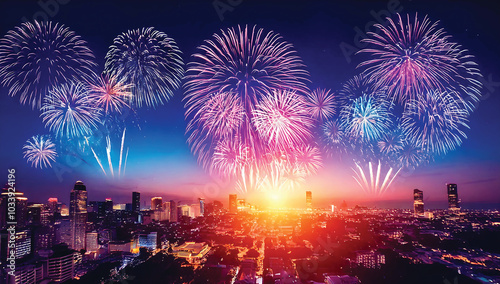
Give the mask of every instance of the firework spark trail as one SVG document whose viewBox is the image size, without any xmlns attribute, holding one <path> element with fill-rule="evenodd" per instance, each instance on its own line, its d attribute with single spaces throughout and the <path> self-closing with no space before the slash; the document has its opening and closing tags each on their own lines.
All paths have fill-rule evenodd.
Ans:
<svg viewBox="0 0 500 284">
<path fill-rule="evenodd" d="M 122 160 L 123 148 L 124 144 L 125 134 L 126 128 L 124 128 L 122 137 L 121 142 L 120 152 L 119 163 L 119 171 L 118 176 L 121 177 Z"/>
<path fill-rule="evenodd" d="M 107 147 L 106 145 L 106 152 L 109 166 L 110 172 L 112 177 L 114 177 L 114 172 L 111 157 L 111 143 L 110 138 L 108 135 L 106 138 Z"/>
<path fill-rule="evenodd" d="M 393 171 L 393 168 L 390 168 L 386 175 L 385 180 L 384 178 L 384 182 L 382 185 L 380 193 L 381 195 L 385 193 L 390 186 L 401 170 L 403 168 L 399 168 L 397 172 L 390 178 L 391 175 Z M 391 181 L 387 182 L 389 178 L 391 179 L 389 180 Z"/>
<path fill-rule="evenodd" d="M 94 157 L 99 165 L 105 176 L 107 176 L 107 174 L 100 160 L 94 150 L 92 146 L 91 147 L 88 141 L 88 139 L 89 138 L 85 137 L 85 142 L 86 140 L 87 144 L 90 148 L 94 156 Z"/>
<path fill-rule="evenodd" d="M 379 159 L 375 172 L 371 161 L 368 164 L 368 168 L 370 180 L 368 180 L 364 169 L 355 161 L 355 165 L 357 169 L 353 168 L 352 169 L 355 174 L 354 179 L 363 190 L 366 194 L 370 194 L 383 195 L 391 185 L 394 180 L 400 172 L 402 168 L 399 168 L 397 172 L 393 176 L 394 167 L 389 167 L 384 177 L 382 163 Z M 380 180 L 381 174 L 384 178 L 382 184 L 380 184 Z"/>
<path fill-rule="evenodd" d="M 127 147 L 127 151 L 126 152 L 124 166 L 123 171 L 123 175 L 125 175 L 126 168 L 127 164 L 129 149 L 129 147 Z"/>
<path fill-rule="evenodd" d="M 168 101 L 173 96 L 173 92 L 180 87 L 181 79 L 184 73 L 184 64 L 181 55 L 182 54 L 175 41 L 164 33 L 150 27 L 140 29 L 130 30 L 117 36 L 114 40 L 112 45 L 106 55 L 105 72 L 113 76 L 124 79 L 127 84 L 133 84 L 131 104 L 140 107 L 144 104 L 149 107 L 153 107 Z"/>
<path fill-rule="evenodd" d="M 64 25 L 47 21 L 35 21 L 24 23 L 9 31 L 0 41 L 0 84 L 7 88 L 10 96 L 20 96 L 20 104 L 28 104 L 34 109 L 39 109 L 49 91 L 53 88 L 71 81 L 90 81 L 97 65 L 94 61 L 95 57 L 84 40 Z"/>
<path fill-rule="evenodd" d="M 31 166 L 35 166 L 37 168 L 51 167 L 51 161 L 55 163 L 55 160 L 58 155 L 57 154 L 55 145 L 48 136 L 43 136 L 37 135 L 29 139 L 23 147 L 24 151 L 23 153 L 28 162 L 31 162 Z"/>
</svg>

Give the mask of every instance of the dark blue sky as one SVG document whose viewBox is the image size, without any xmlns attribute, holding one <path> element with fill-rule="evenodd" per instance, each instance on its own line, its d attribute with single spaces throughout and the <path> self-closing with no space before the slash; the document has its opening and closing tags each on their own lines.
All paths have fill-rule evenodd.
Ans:
<svg viewBox="0 0 500 284">
<path fill-rule="evenodd" d="M 337 89 L 342 83 L 358 73 L 355 66 L 364 58 L 344 55 L 340 46 L 356 46 L 357 30 L 365 31 L 365 26 L 376 19 L 377 14 L 393 5 L 403 13 L 426 15 L 433 21 L 440 20 L 440 24 L 454 39 L 475 56 L 484 77 L 483 100 L 474 114 L 470 117 L 468 138 L 459 149 L 414 172 L 406 174 L 396 181 L 386 199 L 397 200 L 410 198 L 413 187 L 423 189 L 429 201 L 441 206 L 445 199 L 445 182 L 458 183 L 463 205 L 486 203 L 488 208 L 500 205 L 500 121 L 497 116 L 500 105 L 500 30 L 500 7 L 491 1 L 351 1 L 342 4 L 331 1 L 257 1 L 243 0 L 230 11 L 224 12 L 222 22 L 211 1 L 91 1 L 61 0 L 57 12 L 48 16 L 50 20 L 65 24 L 87 41 L 97 58 L 100 71 L 103 67 L 105 55 L 109 46 L 117 35 L 129 29 L 152 26 L 174 38 L 183 52 L 185 63 L 202 42 L 220 30 L 240 24 L 254 25 L 280 33 L 287 41 L 293 44 L 307 66 L 312 81 L 311 88 L 319 87 Z M 92 157 L 74 160 L 62 156 L 55 168 L 42 170 L 31 168 L 22 157 L 22 146 L 31 135 L 47 133 L 42 124 L 38 112 L 19 104 L 18 97 L 9 97 L 3 87 L 0 91 L 1 142 L 0 167 L 7 177 L 7 168 L 14 167 L 17 171 L 18 189 L 25 192 L 31 201 L 44 201 L 52 195 L 66 201 L 75 181 L 81 179 L 86 183 L 91 201 L 111 197 L 119 202 L 129 202 L 132 190 L 142 191 L 144 196 L 161 195 L 167 198 L 189 198 L 200 194 L 208 198 L 224 198 L 231 189 L 223 182 L 213 180 L 198 166 L 185 141 L 185 127 L 182 91 L 178 91 L 168 104 L 152 109 L 140 109 L 138 113 L 141 129 L 131 128 L 127 134 L 126 146 L 130 147 L 126 178 L 119 180 L 105 179 Z M 364 202 L 361 191 L 352 179 L 343 179 L 351 172 L 348 166 L 326 160 L 324 168 L 317 177 L 312 177 L 308 185 L 315 193 L 335 202 L 342 199 Z M 45 13 L 37 1 L 25 1 L 13 0 L 0 3 L 0 32 L 3 36 L 7 31 L 20 24 L 23 17 L 30 19 Z"/>
</svg>

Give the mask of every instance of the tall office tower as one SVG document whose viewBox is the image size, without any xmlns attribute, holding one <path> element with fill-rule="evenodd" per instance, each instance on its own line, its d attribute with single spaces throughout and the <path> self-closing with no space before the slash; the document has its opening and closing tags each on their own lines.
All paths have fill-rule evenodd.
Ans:
<svg viewBox="0 0 500 284">
<path fill-rule="evenodd" d="M 11 193 L 11 197 L 14 193 L 15 201 L 15 220 L 10 220 L 12 219 L 7 220 L 11 215 L 8 214 L 8 201 L 9 195 L 8 184 L 3 189 L 1 194 L 0 203 L 0 228 L 4 228 L 7 227 L 7 222 L 12 221 L 17 222 L 17 228 L 22 228 L 26 226 L 28 221 L 27 216 L 27 199 L 22 192 L 18 191 Z"/>
<path fill-rule="evenodd" d="M 97 252 L 98 248 L 99 250 L 98 239 L 98 233 L 96 232 L 87 232 L 86 235 L 86 251 L 89 252 Z"/>
<path fill-rule="evenodd" d="M 312 210 L 312 192 L 310 191 L 306 191 L 306 206 L 308 210 Z"/>
<path fill-rule="evenodd" d="M 198 198 L 200 206 L 200 215 L 203 215 L 204 217 L 205 209 L 205 199 L 203 198 Z"/>
<path fill-rule="evenodd" d="M 52 212 L 55 213 L 58 211 L 58 199 L 56 198 L 49 198 L 47 204 L 47 205 Z"/>
<path fill-rule="evenodd" d="M 163 204 L 162 197 L 153 197 L 151 200 L 151 210 L 161 210 L 163 208 Z"/>
<path fill-rule="evenodd" d="M 237 194 L 229 194 L 229 212 L 232 213 L 237 213 Z"/>
<path fill-rule="evenodd" d="M 132 195 L 132 211 L 135 212 L 140 212 L 140 193 L 138 192 L 133 192 Z"/>
<path fill-rule="evenodd" d="M 460 208 L 458 196 L 458 193 L 457 184 L 447 184 L 448 202 L 448 206 L 450 210 L 459 210 Z"/>
<path fill-rule="evenodd" d="M 422 191 L 418 189 L 414 189 L 414 214 L 418 216 L 423 216 L 424 214 L 424 208 L 423 195 L 423 191 Z"/>
<path fill-rule="evenodd" d="M 177 214 L 177 205 L 175 201 L 171 200 L 170 201 L 170 216 L 169 221 L 172 222 L 176 222 L 178 221 Z"/>
<path fill-rule="evenodd" d="M 87 213 L 87 194 L 86 187 L 82 181 L 77 181 L 70 195 L 70 208 L 69 212 L 70 218 L 71 236 L 71 240 L 70 247 L 75 250 L 80 250 L 85 248 Z"/>
<path fill-rule="evenodd" d="M 113 212 L 113 202 L 111 198 L 106 198 L 105 201 L 104 205 L 105 207 L 105 211 L 106 213 L 110 213 Z"/>
</svg>

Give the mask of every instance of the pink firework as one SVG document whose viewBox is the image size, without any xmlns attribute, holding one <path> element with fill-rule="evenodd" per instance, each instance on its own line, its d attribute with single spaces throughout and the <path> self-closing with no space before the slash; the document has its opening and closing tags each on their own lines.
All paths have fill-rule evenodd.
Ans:
<svg viewBox="0 0 500 284">
<path fill-rule="evenodd" d="M 297 155 L 295 161 L 295 165 L 298 170 L 302 172 L 307 176 L 309 176 L 317 173 L 322 166 L 322 160 L 320 151 L 317 147 L 308 145 L 309 146 L 303 146 L 297 149 Z"/>
<path fill-rule="evenodd" d="M 198 156 L 198 161 L 207 168 L 211 168 L 216 149 L 220 142 L 227 139 L 231 145 L 240 145 L 248 150 L 255 164 L 263 164 L 265 155 L 269 148 L 277 148 L 276 142 L 281 143 L 285 140 L 297 142 L 302 141 L 304 137 L 310 135 L 308 130 L 310 118 L 300 125 L 290 114 L 289 124 L 282 125 L 288 129 L 280 128 L 275 124 L 266 124 L 270 127 L 275 126 L 273 130 L 263 128 L 263 107 L 281 107 L 281 105 L 272 105 L 272 98 L 267 96 L 279 93 L 286 107 L 294 107 L 293 113 L 305 113 L 303 99 L 309 91 L 306 85 L 308 81 L 308 74 L 302 61 L 293 49 L 292 45 L 284 41 L 282 37 L 273 32 L 264 33 L 262 29 L 238 26 L 221 32 L 200 46 L 192 62 L 188 64 L 185 87 L 186 112 L 188 141 L 194 154 Z M 254 117 L 256 113 L 261 116 L 258 132 Z M 290 99 L 283 98 L 289 94 Z M 258 172 L 255 168 L 252 173 Z M 291 106 L 285 104 L 291 102 Z"/>
<path fill-rule="evenodd" d="M 361 63 L 358 67 L 367 67 L 365 72 L 377 87 L 387 86 L 392 99 L 403 102 L 429 90 L 442 90 L 451 87 L 458 91 L 467 104 L 479 100 L 481 83 L 479 81 L 480 74 L 476 64 L 461 46 L 451 41 L 451 36 L 447 35 L 443 29 L 438 27 L 438 22 L 431 23 L 427 16 L 420 22 L 416 14 L 412 22 L 408 14 L 405 21 L 398 13 L 396 20 L 388 18 L 388 26 L 378 24 L 374 25 L 380 30 L 376 33 L 368 32 L 369 38 L 362 40 L 371 45 L 359 52 L 371 54 L 371 59 Z"/>
<path fill-rule="evenodd" d="M 312 136 L 311 129 L 313 126 L 313 120 L 309 116 L 303 100 L 299 96 L 292 92 L 286 91 L 274 91 L 266 97 L 258 104 L 253 112 L 253 117 L 252 121 L 258 133 L 266 143 L 272 147 L 275 146 L 279 149 L 286 149 L 299 146 L 305 143 Z"/>
<path fill-rule="evenodd" d="M 95 103 L 97 107 L 103 109 L 105 114 L 112 113 L 112 112 L 121 113 L 123 108 L 128 107 L 127 101 L 131 99 L 132 97 L 131 89 L 133 85 L 129 84 L 122 80 L 118 80 L 116 76 L 109 76 L 105 75 L 107 76 L 102 76 L 97 79 L 96 82 L 90 85 L 90 92 L 94 99 Z"/>
<path fill-rule="evenodd" d="M 250 153 L 248 148 L 244 146 L 240 143 L 231 141 L 230 139 L 226 139 L 220 141 L 217 145 L 214 152 L 210 169 L 210 173 L 216 173 L 224 177 L 237 175 L 241 174 L 242 169 L 248 164 L 250 164 Z"/>
<path fill-rule="evenodd" d="M 200 111 L 195 114 L 195 119 L 191 120 L 188 129 L 195 128 L 202 129 L 209 135 L 219 139 L 230 135 L 236 133 L 243 122 L 245 113 L 238 94 L 233 92 L 223 92 L 214 95 L 201 107 Z"/>
<path fill-rule="evenodd" d="M 307 97 L 307 108 L 311 116 L 319 121 L 323 121 L 328 119 L 334 116 L 336 112 L 336 103 L 334 94 L 330 90 L 318 88 L 311 92 Z"/>
</svg>

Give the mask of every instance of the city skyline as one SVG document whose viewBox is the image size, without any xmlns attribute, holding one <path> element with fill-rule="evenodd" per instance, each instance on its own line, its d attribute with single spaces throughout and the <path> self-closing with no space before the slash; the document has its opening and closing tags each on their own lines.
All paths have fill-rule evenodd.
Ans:
<svg viewBox="0 0 500 284">
<path fill-rule="evenodd" d="M 165 22 L 158 18 L 136 16 L 127 25 L 120 21 L 109 21 L 114 17 L 120 20 L 120 14 L 140 10 L 131 3 L 125 3 L 119 12 L 104 4 L 101 8 L 97 2 L 90 2 L 86 5 L 71 3 L 60 6 L 51 20 L 65 24 L 87 41 L 94 52 L 99 69 L 103 67 L 105 54 L 114 37 L 125 30 L 152 25 L 177 40 L 186 64 L 198 46 L 219 30 L 245 24 L 255 24 L 266 31 L 275 31 L 292 44 L 306 65 L 312 81 L 310 88 L 320 87 L 338 90 L 343 83 L 359 72 L 355 67 L 363 58 L 358 55 L 345 55 L 342 46 L 357 46 L 354 41 L 366 23 L 372 23 L 387 12 L 388 3 L 384 2 L 365 4 L 355 8 L 346 4 L 339 6 L 319 2 L 310 5 L 283 7 L 274 3 L 243 3 L 230 12 L 225 11 L 223 22 L 211 3 L 195 3 L 170 6 L 164 2 L 163 9 L 175 15 Z M 46 195 L 59 196 L 65 202 L 69 201 L 63 193 L 76 180 L 83 180 L 93 191 L 91 201 L 111 197 L 119 202 L 121 197 L 137 190 L 147 197 L 159 196 L 181 200 L 199 192 L 206 198 L 224 200 L 226 195 L 233 192 L 238 194 L 234 184 L 209 174 L 196 160 L 186 141 L 184 111 L 184 89 L 177 89 L 168 103 L 152 108 L 136 109 L 140 128 L 127 127 L 125 147 L 130 147 L 125 176 L 121 178 L 104 177 L 92 155 L 77 157 L 61 154 L 53 168 L 42 169 L 30 167 L 23 157 L 21 145 L 34 134 L 48 134 L 37 112 L 19 104 L 17 97 L 9 97 L 6 88 L 1 88 L 2 120 L 14 117 L 19 126 L 14 129 L 7 123 L 2 123 L 2 133 L 11 133 L 9 141 L 3 141 L 1 166 L 17 168 L 19 189 L 37 201 L 44 201 Z M 460 197 L 465 208 L 496 208 L 500 202 L 500 181 L 497 174 L 500 170 L 500 156 L 496 146 L 500 139 L 500 135 L 489 130 L 496 127 L 495 111 L 500 104 L 498 93 L 498 55 L 491 51 L 496 39 L 486 31 L 492 18 L 487 15 L 473 23 L 461 23 L 446 13 L 449 2 L 444 2 L 430 10 L 427 5 L 402 1 L 393 4 L 396 9 L 403 8 L 402 13 L 427 15 L 432 22 L 437 21 L 454 39 L 475 56 L 484 79 L 483 86 L 484 100 L 480 101 L 478 110 L 470 116 L 467 137 L 460 147 L 412 171 L 402 171 L 383 196 L 365 195 L 353 178 L 352 163 L 347 160 L 338 161 L 325 157 L 317 174 L 307 177 L 307 182 L 289 195 L 298 200 L 304 191 L 313 191 L 315 197 L 322 197 L 340 203 L 343 199 L 355 204 L 388 207 L 411 207 L 407 200 L 409 191 L 415 187 L 423 190 L 430 208 L 442 207 L 447 201 L 441 189 L 444 184 L 455 183 L 460 185 Z M 36 3 L 29 7 L 5 1 L 12 12 L 3 18 L 2 35 L 19 24 L 22 17 L 29 18 L 41 9 Z M 467 9 L 457 11 L 458 15 L 483 12 L 485 3 L 467 4 Z M 111 15 L 96 22 L 84 22 L 84 15 L 91 11 Z M 112 144 L 113 165 L 117 168 L 119 144 Z M 214 10 L 201 17 L 191 16 L 204 9 Z M 183 15 L 194 18 L 193 23 L 177 18 Z M 247 11 L 255 11 L 260 20 L 255 20 Z M 203 29 L 195 32 L 195 25 L 203 25 Z M 299 25 L 295 17 L 306 23 Z M 102 26 L 108 26 L 106 30 L 98 30 Z M 286 13 L 273 13 L 285 9 Z M 73 16 L 82 11 L 79 17 Z"/>
</svg>

